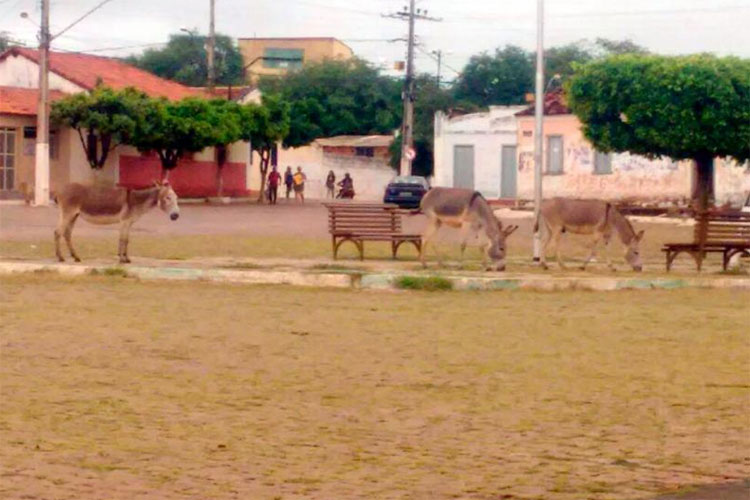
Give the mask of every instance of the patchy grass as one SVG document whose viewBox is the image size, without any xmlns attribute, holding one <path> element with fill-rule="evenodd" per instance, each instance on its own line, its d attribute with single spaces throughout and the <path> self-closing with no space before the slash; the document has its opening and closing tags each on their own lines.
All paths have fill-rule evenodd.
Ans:
<svg viewBox="0 0 750 500">
<path fill-rule="evenodd" d="M 533 293 L 396 293 L 124 280 L 106 276 L 74 278 L 29 275 L 4 277 L 0 293 L 0 385 L 2 389 L 0 467 L 2 497 L 108 499 L 257 498 L 540 498 L 558 500 L 641 498 L 685 485 L 749 477 L 747 416 L 750 411 L 747 322 L 750 293 L 724 290 Z"/>
<path fill-rule="evenodd" d="M 89 274 L 93 276 L 123 277 L 128 277 L 129 275 L 126 269 L 119 267 L 108 267 L 104 268 L 94 268 L 89 271 Z"/>
<path fill-rule="evenodd" d="M 431 291 L 444 291 L 453 289 L 453 283 L 449 280 L 443 277 L 437 276 L 422 277 L 414 276 L 402 276 L 395 279 L 395 286 L 400 289 Z"/>
</svg>

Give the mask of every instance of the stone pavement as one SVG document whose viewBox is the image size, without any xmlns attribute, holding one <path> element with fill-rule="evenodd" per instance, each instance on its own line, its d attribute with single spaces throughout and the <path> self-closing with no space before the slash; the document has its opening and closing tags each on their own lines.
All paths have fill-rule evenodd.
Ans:
<svg viewBox="0 0 750 500">
<path fill-rule="evenodd" d="M 404 288 L 403 279 L 407 277 L 415 281 L 437 278 L 443 283 L 450 282 L 449 287 L 455 290 L 514 290 L 518 289 L 544 291 L 575 290 L 609 291 L 629 289 L 729 288 L 750 291 L 750 277 L 711 275 L 677 276 L 640 275 L 633 273 L 597 275 L 580 272 L 567 275 L 556 275 L 537 273 L 485 273 L 476 271 L 421 269 L 417 263 L 380 261 L 364 263 L 354 261 L 336 262 L 321 260 L 270 259 L 238 260 L 217 258 L 192 261 L 167 261 L 152 259 L 135 259 L 135 263 L 123 266 L 114 264 L 108 259 L 75 264 L 50 261 L 0 261 L 0 274 L 53 272 L 68 276 L 94 274 L 127 276 L 147 280 L 196 280 L 229 283 L 262 284 L 389 290 Z"/>
</svg>

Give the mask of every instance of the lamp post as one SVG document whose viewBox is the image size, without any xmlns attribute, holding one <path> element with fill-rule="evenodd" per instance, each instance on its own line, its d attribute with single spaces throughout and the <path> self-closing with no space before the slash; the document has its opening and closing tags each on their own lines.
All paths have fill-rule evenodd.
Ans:
<svg viewBox="0 0 750 500">
<path fill-rule="evenodd" d="M 544 0 L 538 0 L 537 5 L 537 50 L 535 84 L 535 111 L 534 152 L 534 215 L 535 221 L 539 220 L 541 206 L 543 195 L 542 179 L 543 141 L 543 119 L 544 87 L 544 59 L 543 36 L 544 4 Z M 533 239 L 533 261 L 539 261 L 541 254 L 541 227 L 538 227 Z"/>
</svg>

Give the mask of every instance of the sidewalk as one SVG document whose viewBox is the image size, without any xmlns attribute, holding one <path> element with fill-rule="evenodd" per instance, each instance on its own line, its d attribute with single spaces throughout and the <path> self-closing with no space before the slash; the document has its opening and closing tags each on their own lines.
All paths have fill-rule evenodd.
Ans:
<svg viewBox="0 0 750 500">
<path fill-rule="evenodd" d="M 568 275 L 555 275 L 540 273 L 496 273 L 432 268 L 424 270 L 415 262 L 394 263 L 381 261 L 364 263 L 349 261 L 270 259 L 239 260 L 223 258 L 177 261 L 169 261 L 141 258 L 126 266 L 115 265 L 113 261 L 101 260 L 78 264 L 50 261 L 0 261 L 0 274 L 52 272 L 67 276 L 98 275 L 128 276 L 146 280 L 198 280 L 227 283 L 264 284 L 361 289 L 394 290 L 406 288 L 428 288 L 432 285 L 442 289 L 463 290 L 525 290 L 548 291 L 577 290 L 607 291 L 635 289 L 727 288 L 750 291 L 750 277 L 709 275 L 681 276 L 640 275 L 629 273 L 607 275 L 572 272 Z"/>
</svg>

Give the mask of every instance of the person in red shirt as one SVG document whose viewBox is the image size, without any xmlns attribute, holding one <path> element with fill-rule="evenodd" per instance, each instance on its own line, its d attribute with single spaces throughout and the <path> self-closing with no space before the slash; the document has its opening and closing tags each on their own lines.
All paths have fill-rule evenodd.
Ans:
<svg viewBox="0 0 750 500">
<path fill-rule="evenodd" d="M 275 165 L 268 177 L 269 199 L 270 204 L 276 204 L 277 201 L 278 189 L 281 177 Z"/>
</svg>

